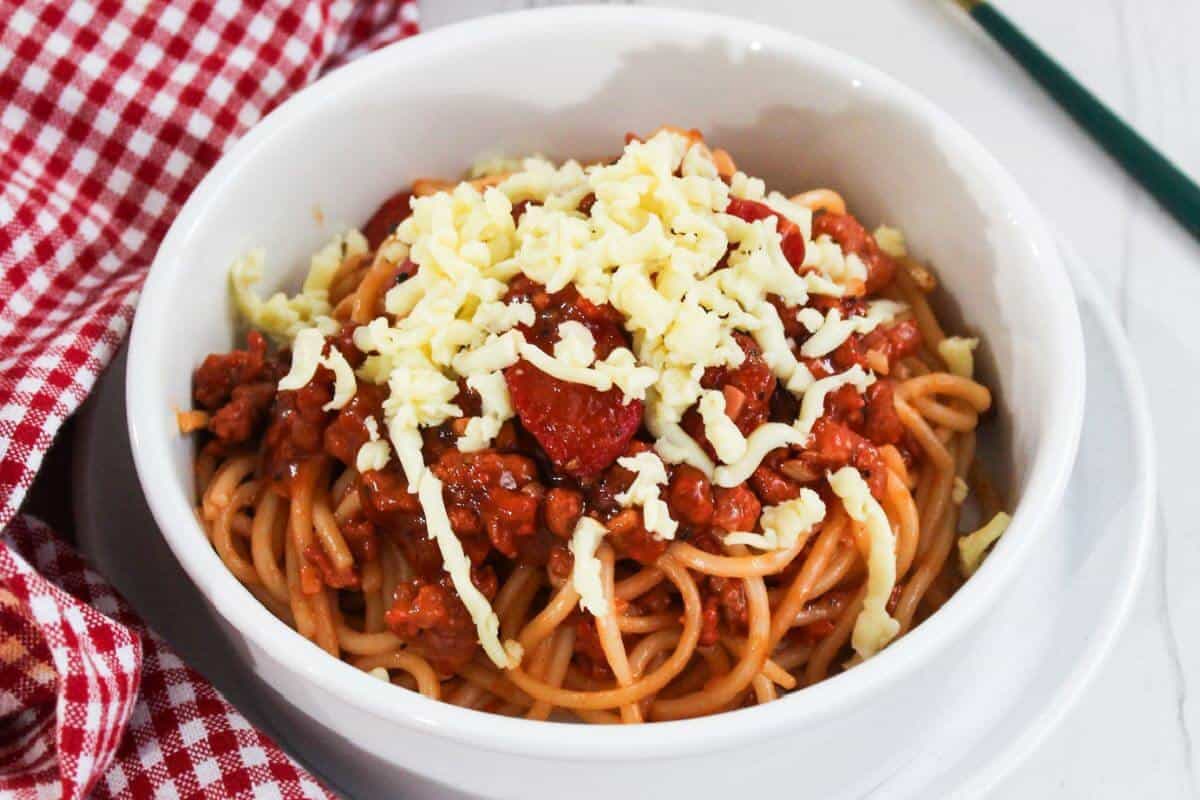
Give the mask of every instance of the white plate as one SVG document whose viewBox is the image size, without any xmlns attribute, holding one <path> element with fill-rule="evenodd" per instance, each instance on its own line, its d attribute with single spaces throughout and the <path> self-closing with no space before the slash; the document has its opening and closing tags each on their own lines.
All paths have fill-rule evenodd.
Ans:
<svg viewBox="0 0 1200 800">
<path fill-rule="evenodd" d="M 1007 602 L 1002 603 L 976 647 L 960 654 L 966 665 L 959 684 L 946 687 L 940 728 L 916 732 L 897 725 L 897 735 L 922 740 L 913 760 L 878 786 L 855 786 L 845 796 L 918 797 L 975 796 L 1011 770 L 1042 741 L 1077 699 L 1111 647 L 1137 589 L 1151 538 L 1154 480 L 1148 410 L 1129 346 L 1089 272 L 1066 252 L 1080 305 L 1088 358 L 1087 407 L 1078 459 L 1059 519 Z M 74 467 L 74 498 L 79 546 L 156 630 L 250 717 L 335 786 L 361 779 L 339 774 L 337 753 L 319 752 L 270 728 L 270 693 L 228 655 L 228 646 L 201 598 L 164 543 L 144 503 L 133 468 L 124 419 L 124 355 L 123 351 L 83 409 Z"/>
</svg>

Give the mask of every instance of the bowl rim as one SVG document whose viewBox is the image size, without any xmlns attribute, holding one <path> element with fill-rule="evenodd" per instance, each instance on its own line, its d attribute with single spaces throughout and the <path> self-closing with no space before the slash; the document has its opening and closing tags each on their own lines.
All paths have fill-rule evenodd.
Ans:
<svg viewBox="0 0 1200 800">
<path fill-rule="evenodd" d="M 1031 549 L 1038 532 L 1062 497 L 1074 462 L 1082 424 L 1085 381 L 1081 326 L 1073 292 L 1053 238 L 1019 185 L 973 136 L 926 98 L 872 66 L 818 42 L 757 23 L 709 13 L 645 7 L 575 6 L 507 13 L 476 18 L 394 43 L 335 71 L 289 98 L 252 128 L 204 177 L 173 222 L 154 259 L 133 323 L 126 383 L 127 419 L 138 478 L 152 512 L 175 557 L 220 616 L 276 665 L 365 713 L 390 722 L 501 753 L 581 761 L 634 760 L 705 753 L 772 736 L 796 725 L 811 725 L 842 711 L 861 706 L 942 652 L 995 603 Z M 274 616 L 224 567 L 200 528 L 186 493 L 175 479 L 167 432 L 150 422 L 163 419 L 165 395 L 143 390 L 147 366 L 159 366 L 169 317 L 162 302 L 181 270 L 179 251 L 222 192 L 229 177 L 270 144 L 273 134 L 300 120 L 364 76 L 419 64 L 424 53 L 481 44 L 497 37 L 546 35 L 564 25 L 593 25 L 654 25 L 666 38 L 715 37 L 726 42 L 754 42 L 801 57 L 887 96 L 889 104 L 904 113 L 928 120 L 986 181 L 1033 246 L 1054 309 L 1055 342 L 1063 363 L 1056 391 L 1045 398 L 1058 421 L 1037 443 L 1026 490 L 1014 510 L 1011 528 L 981 569 L 938 612 L 874 658 L 846 672 L 772 703 L 697 719 L 617 727 L 544 723 L 480 713 L 397 688 L 381 703 L 379 680 L 322 651 Z"/>
</svg>

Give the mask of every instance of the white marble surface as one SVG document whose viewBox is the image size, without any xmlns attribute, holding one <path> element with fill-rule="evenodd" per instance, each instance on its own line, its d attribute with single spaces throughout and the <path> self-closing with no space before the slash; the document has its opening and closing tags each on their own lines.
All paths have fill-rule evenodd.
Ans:
<svg viewBox="0 0 1200 800">
<path fill-rule="evenodd" d="M 978 136 L 1019 180 L 1050 221 L 1081 252 L 1118 308 L 1147 382 L 1158 439 L 1161 492 L 1156 549 L 1142 595 L 1115 650 L 1077 706 L 1037 753 L 994 791 L 994 798 L 1171 798 L 1200 796 L 1197 755 L 1200 732 L 1200 541 L 1200 491 L 1191 454 L 1200 443 L 1200 342 L 1200 246 L 1175 225 L 1022 74 L 1008 58 L 942 0 L 688 0 L 666 4 L 736 14 L 814 37 L 873 62 L 932 97 Z M 1200 176 L 1200 3 L 1195 0 L 1090 0 L 1086 4 L 1047 0 L 994 0 L 995 4 L 1093 90 L 1194 176 Z M 423 23 L 427 29 L 484 13 L 558 3 L 554 0 L 422 0 Z M 871 9 L 885 5 L 922 19 L 922 36 L 898 43 L 882 25 L 872 25 Z M 945 70 L 930 70 L 931 59 L 945 65 Z"/>
</svg>

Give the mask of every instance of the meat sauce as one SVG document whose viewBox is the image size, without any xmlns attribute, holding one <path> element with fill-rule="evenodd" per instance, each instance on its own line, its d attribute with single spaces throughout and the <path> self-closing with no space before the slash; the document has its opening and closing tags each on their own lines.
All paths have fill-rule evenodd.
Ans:
<svg viewBox="0 0 1200 800">
<path fill-rule="evenodd" d="M 893 259 L 881 250 L 875 239 L 861 224 L 856 218 L 849 214 L 823 212 L 815 215 L 813 219 L 812 234 L 814 239 L 822 235 L 827 235 L 840 246 L 845 253 L 858 255 L 867 267 L 867 277 L 865 283 L 865 290 L 867 294 L 877 293 L 892 282 L 897 267 Z"/>
<path fill-rule="evenodd" d="M 618 556 L 652 565 L 668 546 L 645 531 L 639 510 L 622 508 L 615 498 L 635 476 L 615 462 L 652 446 L 642 425 L 643 403 L 625 402 L 618 388 L 605 392 L 557 380 L 521 360 L 504 373 L 517 416 L 506 423 L 489 450 L 459 453 L 453 420 L 425 433 L 425 462 L 442 482 L 449 520 L 471 562 L 473 582 L 489 600 L 518 563 L 548 566 L 552 581 L 567 580 L 572 560 L 566 544 L 584 513 L 605 521 Z M 196 407 L 210 412 L 205 449 L 221 454 L 258 446 L 261 472 L 271 490 L 288 497 L 300 466 L 313 459 L 353 468 L 359 448 L 370 439 L 368 419 L 386 436 L 383 407 L 387 389 L 361 382 L 354 397 L 340 411 L 323 411 L 333 394 L 333 374 L 321 366 L 311 383 L 293 392 L 275 390 L 287 370 L 288 352 L 270 353 L 261 334 L 250 333 L 245 349 L 208 356 L 194 374 L 193 397 Z M 876 497 L 883 497 L 887 475 L 878 447 L 898 444 L 908 459 L 920 457 L 893 409 L 893 382 L 883 376 L 862 395 L 847 387 L 830 395 L 807 447 L 773 450 L 743 485 L 717 488 L 700 471 L 685 465 L 672 465 L 662 494 L 679 528 L 676 538 L 717 554 L 724 532 L 754 529 L 763 508 L 794 498 L 806 484 L 818 487 L 826 472 L 849 464 L 861 470 Z M 412 578 L 398 585 L 385 619 L 390 629 L 447 675 L 463 667 L 477 652 L 476 629 L 444 570 L 438 546 L 428 538 L 420 505 L 394 459 L 386 468 L 360 473 L 349 490 L 358 494 L 359 509 L 341 528 L 360 565 L 378 557 L 382 541 L 394 544 L 412 568 Z M 523 276 L 513 279 L 506 299 L 529 301 L 537 316 L 522 332 L 529 343 L 551 352 L 561 321 L 573 320 L 585 325 L 595 338 L 597 359 L 631 343 L 616 309 L 591 303 L 572 287 L 553 293 Z M 792 422 L 797 400 L 776 381 L 752 337 L 736 334 L 746 358 L 739 366 L 707 369 L 701 385 L 725 394 L 727 413 L 744 435 L 770 420 Z M 817 378 L 866 362 L 871 350 L 894 362 L 917 352 L 921 337 L 912 322 L 900 322 L 850 339 L 829 356 L 807 362 Z M 814 220 L 814 236 L 825 232 L 868 264 L 868 293 L 890 283 L 896 267 L 852 216 L 819 213 Z M 722 627 L 745 632 L 747 604 L 741 581 L 707 577 L 701 582 L 703 613 L 702 646 L 716 643 Z M 577 624 L 576 665 L 587 674 L 608 670 L 592 622 L 581 615 Z M 310 581 L 337 589 L 359 586 L 359 574 L 338 574 L 318 548 L 304 554 Z M 390 198 L 366 226 L 367 239 L 376 247 L 406 215 L 407 195 Z M 785 254 L 797 270 L 803 260 L 803 235 L 781 217 Z M 748 220 L 775 214 L 763 204 L 735 200 L 728 211 Z M 353 325 L 328 340 L 356 366 L 362 359 L 352 346 Z M 683 417 L 682 426 L 713 455 L 695 407 Z M 808 333 L 794 324 L 795 312 L 776 302 L 789 333 L 800 344 Z M 478 413 L 479 399 L 461 385 L 458 402 L 465 414 Z M 854 300 L 820 300 L 845 304 L 846 313 L 863 313 Z M 636 602 L 650 609 L 656 603 L 654 592 Z"/>
</svg>

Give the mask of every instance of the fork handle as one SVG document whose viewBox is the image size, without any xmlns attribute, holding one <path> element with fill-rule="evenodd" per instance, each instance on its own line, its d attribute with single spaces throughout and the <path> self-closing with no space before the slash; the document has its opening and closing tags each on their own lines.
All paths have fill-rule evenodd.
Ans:
<svg viewBox="0 0 1200 800">
<path fill-rule="evenodd" d="M 1014 58 L 1024 71 L 1057 101 L 1061 107 L 1195 238 L 1200 242 L 1200 187 L 1159 151 L 1109 109 L 1023 33 L 999 11 L 987 2 L 964 3 L 968 12 L 989 35 Z"/>
</svg>

